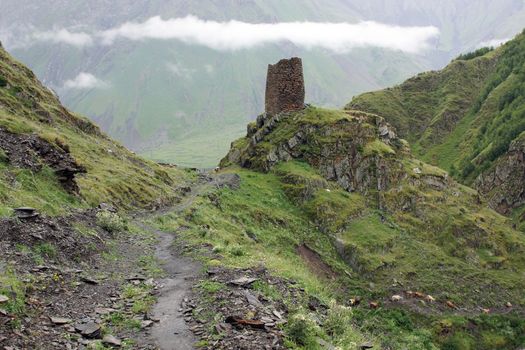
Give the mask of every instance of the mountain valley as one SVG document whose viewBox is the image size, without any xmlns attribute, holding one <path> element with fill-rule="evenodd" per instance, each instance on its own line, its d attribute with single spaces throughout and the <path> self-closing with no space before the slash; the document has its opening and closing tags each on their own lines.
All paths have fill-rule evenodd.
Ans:
<svg viewBox="0 0 525 350">
<path fill-rule="evenodd" d="M 229 143 L 242 135 L 245 125 L 262 110 L 264 98 L 261 90 L 253 87 L 263 85 L 266 65 L 283 57 L 300 56 L 304 59 L 308 102 L 325 107 L 341 107 L 357 94 L 396 84 L 421 71 L 440 68 L 461 53 L 473 50 L 484 43 L 508 40 L 520 31 L 525 18 L 525 8 L 522 0 L 482 1 L 440 1 L 438 6 L 435 2 L 367 0 L 305 1 L 289 0 L 285 2 L 273 0 L 225 1 L 219 2 L 208 0 L 190 2 L 186 0 L 137 2 L 96 0 L 88 2 L 52 0 L 52 6 L 33 0 L 3 0 L 0 15 L 0 35 L 5 47 L 31 68 L 44 83 L 56 90 L 66 106 L 87 116 L 118 141 L 148 159 L 199 168 L 213 168 L 227 151 Z M 358 48 L 341 53 L 315 48 L 304 48 L 287 42 L 258 46 L 248 50 L 223 51 L 172 40 L 117 40 L 111 45 L 90 44 L 88 35 L 129 23 L 142 23 L 160 14 L 163 18 L 182 18 L 190 14 L 206 20 L 226 21 L 234 20 L 252 23 L 268 23 L 301 21 L 358 23 L 363 20 L 401 26 L 434 26 L 440 30 L 439 37 L 431 41 L 427 50 L 414 53 L 371 47 Z M 54 42 L 61 30 L 67 30 L 71 37 L 79 36 L 77 46 L 63 42 Z M 88 85 L 73 88 L 76 79 L 83 77 Z"/>
<path fill-rule="evenodd" d="M 343 109 L 331 109 L 304 103 L 309 77 L 303 70 L 311 56 L 281 60 L 268 68 L 266 98 L 256 105 L 266 111 L 247 124 L 243 137 L 235 138 L 215 170 L 202 170 L 146 160 L 110 138 L 93 122 L 64 108 L 55 93 L 39 81 L 34 73 L 0 47 L 0 345 L 4 350 L 25 349 L 424 349 L 470 350 L 521 349 L 525 344 L 525 246 L 523 156 L 525 31 L 499 48 L 483 48 L 457 57 L 444 70 L 422 73 L 394 87 L 357 96 Z M 249 87 L 262 96 L 263 84 L 253 81 Z M 273 54 L 259 58 L 266 63 L 276 61 Z"/>
</svg>

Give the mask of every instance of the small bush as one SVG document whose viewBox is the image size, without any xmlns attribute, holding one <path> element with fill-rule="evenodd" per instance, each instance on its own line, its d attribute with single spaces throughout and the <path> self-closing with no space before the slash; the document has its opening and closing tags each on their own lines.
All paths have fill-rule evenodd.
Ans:
<svg viewBox="0 0 525 350">
<path fill-rule="evenodd" d="M 225 251 L 224 247 L 221 245 L 217 245 L 213 247 L 212 251 L 217 254 L 219 254 Z"/>
<path fill-rule="evenodd" d="M 140 297 L 144 294 L 144 288 L 141 286 L 135 286 L 131 284 L 127 284 L 123 289 L 122 293 L 122 297 L 126 299 L 134 299 Z"/>
<path fill-rule="evenodd" d="M 294 315 L 290 318 L 286 333 L 289 339 L 294 343 L 300 346 L 303 346 L 308 349 L 315 349 L 319 348 L 316 338 L 321 332 L 319 327 L 314 320 L 307 315 L 302 313 L 299 313 Z"/>
<path fill-rule="evenodd" d="M 243 247 L 239 245 L 236 245 L 229 248 L 229 253 L 233 256 L 240 257 L 245 255 L 245 252 Z"/>
<path fill-rule="evenodd" d="M 124 314 L 120 312 L 114 312 L 106 317 L 106 321 L 112 326 L 118 329 L 138 330 L 141 329 L 141 321 L 135 318 L 131 318 L 131 316 Z"/>
<path fill-rule="evenodd" d="M 211 259 L 213 260 L 209 260 L 207 263 L 208 266 L 211 267 L 221 266 L 222 264 L 222 262 L 221 261 L 216 259 Z"/>
<path fill-rule="evenodd" d="M 329 310 L 328 315 L 323 327 L 329 335 L 335 336 L 339 336 L 344 334 L 351 326 L 352 316 L 353 316 L 351 308 L 336 304 L 335 302 L 332 302 Z"/>
<path fill-rule="evenodd" d="M 462 332 L 457 332 L 452 336 L 447 339 L 442 345 L 442 349 L 445 350 L 473 350 L 474 348 L 472 343 L 472 339 L 466 334 Z"/>
<path fill-rule="evenodd" d="M 212 281 L 204 281 L 199 284 L 200 289 L 201 288 L 208 293 L 215 293 L 225 288 L 225 286 L 223 283 Z"/>
<path fill-rule="evenodd" d="M 56 257 L 57 255 L 56 247 L 53 245 L 49 243 L 41 243 L 43 244 L 35 245 L 33 249 L 35 253 L 36 254 L 40 256 L 44 256 L 51 259 Z"/>
<path fill-rule="evenodd" d="M 148 312 L 151 308 L 155 301 L 154 297 L 150 295 L 147 295 L 140 299 L 134 301 L 132 306 L 131 311 L 136 314 L 144 314 Z"/>
<path fill-rule="evenodd" d="M 61 149 L 68 153 L 70 152 L 70 148 L 65 139 L 55 133 L 51 132 L 44 132 L 39 135 L 39 137 L 48 142 L 55 145 Z"/>
<path fill-rule="evenodd" d="M 114 213 L 107 211 L 101 211 L 96 214 L 97 220 L 97 224 L 101 227 L 107 231 L 111 233 L 116 233 L 123 232 L 128 230 L 128 226 L 126 221 L 118 215 Z"/>
<path fill-rule="evenodd" d="M 275 286 L 263 281 L 255 281 L 252 285 L 253 289 L 260 292 L 266 297 L 272 300 L 278 300 L 282 299 L 282 296 L 280 292 Z"/>
<path fill-rule="evenodd" d="M 8 89 L 9 94 L 15 97 L 24 90 L 21 88 L 17 86 L 12 86 L 12 87 Z"/>
<path fill-rule="evenodd" d="M 21 316 L 25 313 L 26 309 L 25 299 L 26 295 L 26 284 L 17 276 L 15 271 L 10 269 L 4 270 L 0 269 L 0 294 L 6 295 L 10 297 L 10 300 L 2 306 L 6 311 L 17 316 Z M 17 328 L 21 325 L 15 319 L 11 321 L 10 326 Z"/>
<path fill-rule="evenodd" d="M 468 162 L 466 166 L 463 169 L 462 174 L 462 178 L 464 179 L 468 177 L 475 169 L 474 165 L 472 163 Z"/>
<path fill-rule="evenodd" d="M 2 76 L 0 76 L 0 87 L 6 87 L 8 83 L 6 79 Z"/>
<path fill-rule="evenodd" d="M 4 150 L 0 149 L 0 163 L 8 163 L 9 159 L 7 155 Z"/>
</svg>

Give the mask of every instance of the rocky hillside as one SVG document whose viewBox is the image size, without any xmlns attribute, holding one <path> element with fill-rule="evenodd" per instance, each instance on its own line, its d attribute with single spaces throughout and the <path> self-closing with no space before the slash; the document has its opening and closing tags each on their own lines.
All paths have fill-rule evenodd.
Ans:
<svg viewBox="0 0 525 350">
<path fill-rule="evenodd" d="M 521 168 L 520 146 L 522 137 L 521 133 L 525 130 L 524 117 L 525 88 L 524 84 L 525 70 L 525 32 L 503 46 L 495 50 L 482 49 L 470 54 L 460 56 L 442 71 L 423 73 L 398 86 L 380 91 L 364 94 L 353 99 L 345 108 L 362 110 L 381 115 L 398 129 L 401 135 L 414 144 L 415 153 L 424 160 L 448 170 L 454 178 L 479 189 L 488 198 L 490 205 L 501 213 L 510 214 L 523 205 L 524 183 Z"/>
<path fill-rule="evenodd" d="M 8 214 L 10 208 L 21 206 L 32 206 L 36 209 L 52 214 L 62 211 L 64 206 L 95 206 L 103 202 L 110 203 L 125 208 L 151 206 L 155 201 L 168 203 L 171 191 L 177 184 L 176 178 L 182 174 L 179 170 L 163 167 L 140 158 L 103 134 L 98 127 L 86 119 L 65 109 L 52 91 L 40 84 L 33 73 L 15 60 L 0 47 L 0 143 L 1 151 L 0 174 L 1 198 L 0 212 L 4 215 Z"/>
<path fill-rule="evenodd" d="M 185 172 L 173 167 L 159 165 L 140 158 L 103 134 L 93 123 L 63 107 L 55 94 L 40 83 L 32 72 L 14 59 L 0 46 L 0 346 L 4 349 L 67 349 L 106 348 L 101 344 L 130 346 L 138 342 L 141 320 L 154 302 L 149 293 L 156 284 L 131 283 L 129 279 L 136 275 L 152 277 L 161 270 L 156 264 L 153 255 L 155 238 L 151 232 L 137 230 L 128 219 L 129 212 L 169 205 L 180 196 L 179 186 L 187 176 Z M 154 322 L 145 320 L 146 325 Z"/>
<path fill-rule="evenodd" d="M 523 234 L 513 228 L 510 220 L 489 209 L 477 192 L 456 182 L 444 171 L 414 158 L 407 142 L 397 136 L 395 129 L 379 116 L 359 111 L 333 111 L 310 107 L 301 112 L 272 116 L 262 115 L 249 127 L 247 136 L 233 143 L 229 154 L 221 162 L 222 167 L 239 166 L 250 170 L 240 172 L 249 178 L 254 170 L 276 178 L 274 191 L 281 191 L 316 227 L 337 253 L 337 257 L 328 261 L 329 247 L 309 242 L 310 246 L 317 246 L 323 260 L 337 270 L 341 259 L 352 282 L 343 283 L 355 293 L 366 295 L 373 308 L 376 302 L 389 304 L 377 319 L 388 318 L 387 313 L 397 310 L 413 321 L 410 326 L 420 334 L 433 322 L 440 330 L 431 337 L 434 344 L 453 349 L 490 349 L 496 333 L 505 348 L 513 348 L 514 341 L 505 339 L 497 325 L 491 330 L 476 326 L 472 329 L 457 325 L 473 322 L 472 316 L 482 313 L 492 314 L 493 320 L 512 319 L 523 311 L 520 307 L 512 309 L 508 305 L 523 305 L 521 294 L 525 244 Z M 387 331 L 393 338 L 382 343 L 387 348 L 398 348 L 407 339 Z M 424 336 L 417 336 L 410 348 L 423 348 Z M 523 340 L 523 333 L 513 335 Z"/>
</svg>

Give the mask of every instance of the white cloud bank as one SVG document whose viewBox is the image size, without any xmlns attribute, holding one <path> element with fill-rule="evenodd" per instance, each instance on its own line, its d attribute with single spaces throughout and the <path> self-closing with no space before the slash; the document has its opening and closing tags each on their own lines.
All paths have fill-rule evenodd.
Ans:
<svg viewBox="0 0 525 350">
<path fill-rule="evenodd" d="M 90 34 L 82 32 L 71 32 L 66 29 L 57 30 L 44 32 L 33 33 L 33 37 L 36 41 L 58 43 L 63 43 L 79 47 L 85 46 L 93 44 L 93 39 Z"/>
<path fill-rule="evenodd" d="M 199 45 L 222 51 L 246 49 L 267 44 L 289 42 L 306 49 L 322 48 L 337 52 L 346 52 L 354 48 L 371 47 L 377 47 L 413 53 L 419 52 L 429 47 L 431 40 L 439 36 L 439 31 L 435 26 L 407 27 L 389 25 L 368 21 L 357 23 L 299 22 L 269 23 L 248 23 L 234 20 L 223 22 L 204 20 L 191 16 L 164 20 L 159 15 L 142 22 L 126 22 L 120 26 L 103 31 L 90 34 L 82 32 L 75 33 L 64 29 L 34 34 L 35 40 L 65 43 L 79 47 L 91 45 L 95 42 L 110 45 L 117 39 L 140 40 L 154 39 L 161 40 L 178 40 L 185 43 Z"/>
<path fill-rule="evenodd" d="M 223 51 L 250 48 L 266 44 L 284 42 L 291 42 L 300 47 L 309 49 L 316 47 L 328 49 L 337 52 L 345 52 L 357 47 L 378 47 L 415 53 L 427 48 L 430 40 L 439 35 L 439 30 L 434 26 L 418 27 L 406 27 L 394 26 L 368 21 L 354 24 L 344 23 L 309 22 L 267 23 L 255 24 L 237 21 L 220 22 L 203 20 L 193 16 L 164 20 L 157 15 L 141 23 L 128 22 L 118 27 L 102 32 L 98 34 L 105 44 L 112 44 L 116 39 L 123 38 L 131 40 L 160 39 L 166 40 L 175 39 L 190 44 L 196 44 Z"/>
<path fill-rule="evenodd" d="M 103 88 L 107 88 L 109 85 L 105 82 L 99 79 L 93 75 L 85 72 L 81 72 L 73 79 L 64 81 L 63 89 L 82 89 Z"/>
</svg>

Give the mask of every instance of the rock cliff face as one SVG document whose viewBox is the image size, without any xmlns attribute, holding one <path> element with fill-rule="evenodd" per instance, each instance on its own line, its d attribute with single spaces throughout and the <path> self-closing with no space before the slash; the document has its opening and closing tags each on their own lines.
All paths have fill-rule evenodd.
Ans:
<svg viewBox="0 0 525 350">
<path fill-rule="evenodd" d="M 476 181 L 476 187 L 488 200 L 490 207 L 502 214 L 506 215 L 510 214 L 512 210 L 525 204 L 525 137 L 522 137 L 512 143 L 507 153 L 502 157 L 498 161 L 491 169 L 481 174 Z"/>
<path fill-rule="evenodd" d="M 300 110 L 304 108 L 305 93 L 302 60 L 299 58 L 295 57 L 290 59 L 284 59 L 273 65 L 269 65 L 268 69 L 266 87 L 265 110 L 268 115 L 276 115 L 282 112 L 288 112 Z"/>
</svg>

